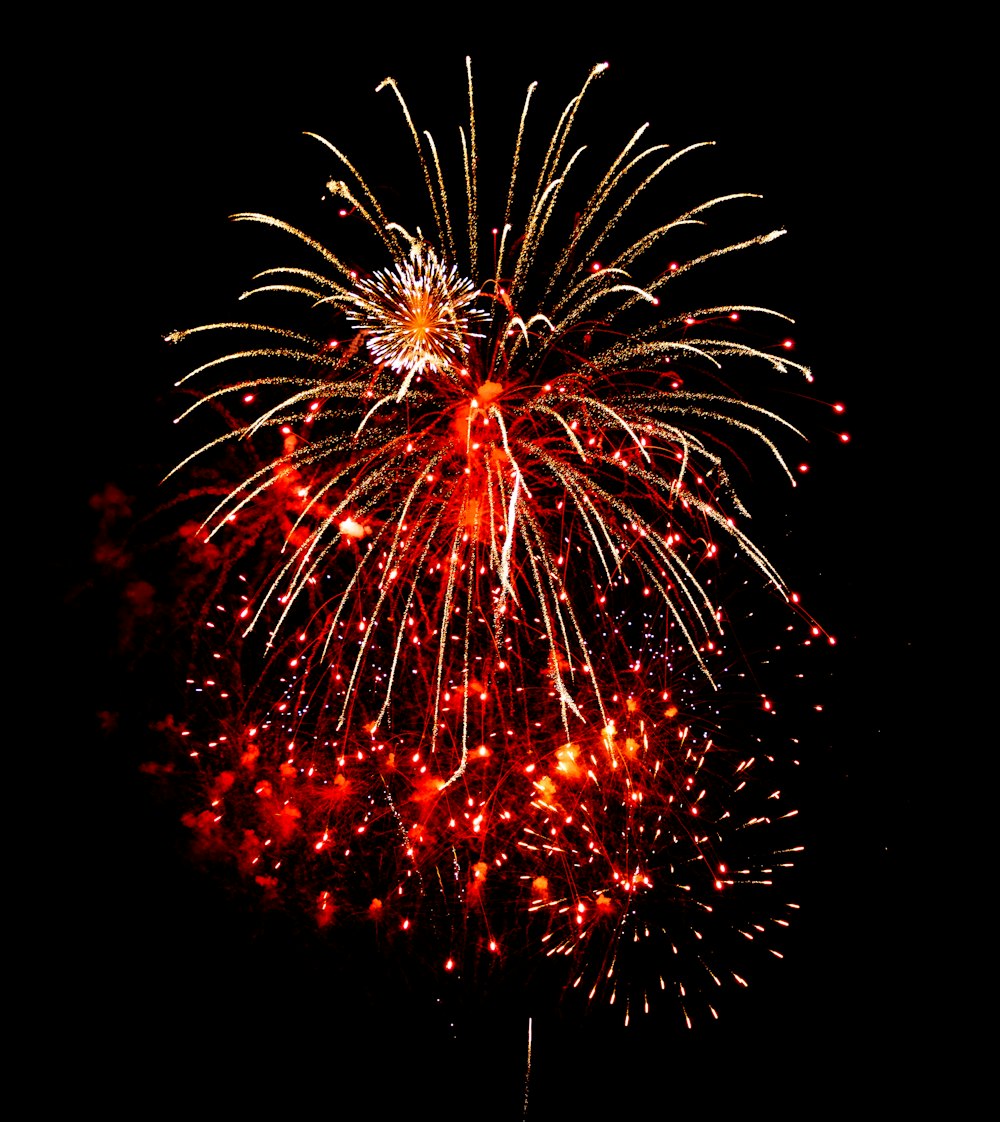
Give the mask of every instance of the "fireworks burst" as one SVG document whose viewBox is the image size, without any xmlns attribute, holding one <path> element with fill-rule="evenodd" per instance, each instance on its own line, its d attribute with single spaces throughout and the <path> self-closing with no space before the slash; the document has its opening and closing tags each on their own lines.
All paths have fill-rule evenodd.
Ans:
<svg viewBox="0 0 1000 1122">
<path fill-rule="evenodd" d="M 730 478 L 741 443 L 763 447 L 794 484 L 777 441 L 797 431 L 774 411 L 718 387 L 755 368 L 810 378 L 781 345 L 755 345 L 737 333 L 745 319 L 786 321 L 778 312 L 740 302 L 664 308 L 685 274 L 711 260 L 775 240 L 781 229 L 672 261 L 669 239 L 740 195 L 720 195 L 634 237 L 622 236 L 629 215 L 690 148 L 643 147 L 640 127 L 591 185 L 567 236 L 558 202 L 582 178 L 583 150 L 569 144 L 581 103 L 601 65 L 565 109 L 527 189 L 520 163 L 534 87 L 524 101 L 501 224 L 482 225 L 471 67 L 460 207 L 454 207 L 434 139 L 419 132 L 393 79 L 381 84 L 398 98 L 424 176 L 426 212 L 412 237 L 341 151 L 318 136 L 340 168 L 327 190 L 346 205 L 340 214 L 374 246 L 376 271 L 366 274 L 299 229 L 264 214 L 234 216 L 280 229 L 309 250 L 312 262 L 267 269 L 246 297 L 278 292 L 306 298 L 310 320 L 305 330 L 252 321 L 216 323 L 172 333 L 175 343 L 208 332 L 241 333 L 248 343 L 195 368 L 179 383 L 188 387 L 221 370 L 241 371 L 184 411 L 257 409 L 190 455 L 178 468 L 237 443 L 254 449 L 256 465 L 226 490 L 204 520 L 203 539 L 226 555 L 227 588 L 211 624 L 219 638 L 208 691 L 222 702 L 215 727 L 189 753 L 203 768 L 205 803 L 186 817 L 205 851 L 227 854 L 263 892 L 304 903 L 320 924 L 362 917 L 411 936 L 423 921 L 448 932 L 449 966 L 535 938 L 548 954 L 569 959 L 573 984 L 645 1009 L 653 989 L 689 993 L 688 969 L 671 972 L 662 957 L 716 922 L 751 937 L 712 897 L 768 880 L 772 850 L 737 867 L 719 855 L 750 828 L 783 816 L 731 812 L 742 800 L 754 753 L 725 753 L 677 698 L 711 696 L 718 684 L 727 611 L 711 587 L 720 549 L 736 553 L 787 599 L 783 579 L 740 525 L 747 515 Z M 724 971 L 699 947 L 684 956 L 715 983 Z M 260 526 L 281 527 L 281 547 L 269 549 Z"/>
<path fill-rule="evenodd" d="M 471 281 L 458 276 L 455 266 L 446 269 L 430 248 L 415 240 L 411 245 L 409 260 L 358 284 L 353 304 L 348 307 L 347 318 L 363 335 L 374 361 L 406 376 L 398 397 L 403 397 L 413 374 L 447 369 L 463 365 L 469 349 L 471 320 L 485 315 L 469 307 L 480 294 Z"/>
</svg>

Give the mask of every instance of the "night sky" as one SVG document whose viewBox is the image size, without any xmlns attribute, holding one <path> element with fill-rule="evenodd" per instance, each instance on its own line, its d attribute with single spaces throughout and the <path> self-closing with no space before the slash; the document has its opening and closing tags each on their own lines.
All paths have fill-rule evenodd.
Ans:
<svg viewBox="0 0 1000 1122">
<path fill-rule="evenodd" d="M 806 655 L 803 668 L 826 712 L 801 730 L 802 916 L 782 962 L 726 1004 L 724 1019 L 689 1032 L 668 1011 L 626 1031 L 616 1021 L 536 1010 L 529 1119 L 677 1107 L 776 1109 L 920 1092 L 912 1062 L 929 1018 L 912 980 L 933 956 L 923 873 L 929 848 L 913 760 L 925 760 L 934 725 L 931 650 L 918 591 L 927 577 L 908 540 L 924 516 L 915 467 L 924 457 L 917 401 L 904 379 L 922 356 L 908 338 L 919 301 L 917 255 L 901 192 L 931 193 L 929 179 L 917 176 L 917 124 L 928 102 L 914 58 L 852 26 L 724 24 L 719 14 L 587 28 L 546 20 L 517 29 L 500 8 L 472 29 L 444 19 L 397 27 L 376 13 L 369 28 L 331 16 L 313 23 L 276 14 L 263 26 L 220 33 L 173 21 L 119 55 L 93 24 L 80 29 L 90 47 L 68 71 L 54 171 L 57 275 L 70 273 L 72 298 L 59 301 L 68 335 L 55 375 L 62 390 L 49 487 L 62 512 L 44 567 L 56 588 L 64 692 L 50 696 L 69 759 L 69 836 L 48 879 L 73 902 L 58 921 L 66 932 L 55 1035 L 82 1064 L 86 1088 L 107 1103 L 173 1098 L 222 1112 L 255 1104 L 388 1118 L 396 1106 L 446 1116 L 520 1118 L 528 1001 L 507 993 L 457 1008 L 387 969 L 383 984 L 361 985 L 345 955 L 278 918 L 247 914 L 247 903 L 185 861 L 177 807 L 157 797 L 137 766 L 157 753 L 146 715 L 174 690 L 168 659 L 134 675 L 115 654 L 122 593 L 89 563 L 97 520 L 87 500 L 112 482 L 133 498 L 136 514 L 156 507 L 158 478 L 189 449 L 172 425 L 171 384 L 186 371 L 185 355 L 161 342 L 167 330 L 226 317 L 253 269 L 275 257 L 254 228 L 227 223 L 228 214 L 251 209 L 288 218 L 324 238 L 323 178 L 330 170 L 301 131 L 316 131 L 343 147 L 360 166 L 408 143 L 389 94 L 373 92 L 383 76 L 396 76 L 418 119 L 441 142 L 463 118 L 464 55 L 472 55 L 485 151 L 490 121 L 513 130 L 528 82 L 538 79 L 538 121 L 552 122 L 597 60 L 612 64 L 589 96 L 593 119 L 616 145 L 649 119 L 653 140 L 720 142 L 661 186 L 669 212 L 671 184 L 693 194 L 745 189 L 765 194 L 754 230 L 785 224 L 790 234 L 745 267 L 742 295 L 795 316 L 796 357 L 812 366 L 818 399 L 847 402 L 845 420 L 805 403 L 793 420 L 809 425 L 811 473 L 797 491 L 746 488 L 762 543 L 838 643 L 837 651 Z M 100 712 L 117 714 L 115 729 L 102 731 Z M 400 182 L 416 185 L 409 159 Z"/>
</svg>

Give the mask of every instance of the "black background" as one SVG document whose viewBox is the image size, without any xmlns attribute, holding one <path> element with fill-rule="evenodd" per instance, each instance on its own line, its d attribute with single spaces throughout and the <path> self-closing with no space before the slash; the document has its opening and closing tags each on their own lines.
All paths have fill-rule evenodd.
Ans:
<svg viewBox="0 0 1000 1122">
<path fill-rule="evenodd" d="M 465 53 L 473 57 L 484 149 L 491 119 L 513 129 L 528 81 L 538 80 L 537 116 L 550 124 L 597 60 L 612 63 L 588 100 L 611 146 L 649 119 L 653 140 L 720 142 L 684 190 L 752 189 L 766 195 L 756 229 L 785 224 L 791 233 L 768 251 L 751 298 L 793 314 L 799 357 L 817 372 L 816 397 L 848 404 L 843 422 L 828 414 L 812 431 L 811 474 L 795 494 L 780 492 L 759 536 L 839 644 L 809 668 L 827 712 L 804 735 L 801 805 L 808 844 L 802 920 L 783 963 L 712 1023 L 689 1032 L 665 1014 L 626 1030 L 609 1021 L 536 1012 L 529 1118 L 597 1116 L 598 1109 L 773 1107 L 921 1095 L 939 1061 L 914 1062 L 934 1029 L 927 973 L 936 956 L 923 787 L 938 718 L 922 564 L 927 413 L 910 378 L 927 357 L 914 341 L 926 307 L 920 217 L 932 209 L 937 174 L 921 156 L 925 125 L 941 117 L 926 80 L 930 42 L 921 27 L 874 30 L 854 13 L 770 21 L 705 12 L 603 15 L 598 23 L 496 11 L 360 17 L 270 12 L 264 22 L 210 28 L 194 16 L 163 18 L 152 32 L 80 23 L 80 48 L 60 75 L 59 127 L 50 133 L 46 229 L 56 234 L 49 279 L 63 336 L 47 364 L 60 388 L 55 442 L 46 437 L 45 493 L 56 508 L 42 574 L 59 592 L 53 626 L 61 671 L 44 703 L 61 732 L 50 753 L 71 798 L 50 877 L 57 986 L 40 1040 L 79 1064 L 85 1092 L 114 1103 L 169 1097 L 204 1106 L 270 1104 L 389 1116 L 395 1107 L 516 1119 L 523 1094 L 528 1007 L 514 998 L 456 1013 L 391 978 L 373 1006 L 332 951 L 252 915 L 186 862 L 175 809 L 156 801 L 137 769 L 150 745 L 99 731 L 99 711 L 126 712 L 134 689 L 115 656 L 117 604 L 88 561 L 96 523 L 87 499 L 112 481 L 149 509 L 163 470 L 185 450 L 171 426 L 170 386 L 187 368 L 161 338 L 168 330 L 226 316 L 253 267 L 271 263 L 254 230 L 226 223 L 240 209 L 279 214 L 322 234 L 324 164 L 301 131 L 318 131 L 364 162 L 407 143 L 390 95 L 373 89 L 386 74 L 396 76 L 418 119 L 441 142 L 463 117 Z"/>
</svg>

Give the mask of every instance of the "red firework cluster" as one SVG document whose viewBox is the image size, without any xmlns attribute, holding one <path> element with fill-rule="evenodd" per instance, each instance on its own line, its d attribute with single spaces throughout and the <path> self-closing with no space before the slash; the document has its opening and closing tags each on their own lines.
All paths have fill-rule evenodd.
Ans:
<svg viewBox="0 0 1000 1122">
<path fill-rule="evenodd" d="M 189 614 L 197 620 L 190 720 L 178 736 L 198 791 L 184 818 L 200 855 L 229 863 L 255 894 L 297 910 L 325 929 L 368 923 L 393 951 L 414 946 L 457 973 L 527 952 L 566 962 L 566 984 L 634 1011 L 669 990 L 689 1018 L 690 993 L 742 978 L 727 956 L 732 940 L 774 942 L 790 912 L 770 888 L 797 848 L 777 823 L 794 815 L 756 775 L 770 761 L 754 735 L 727 731 L 719 698 L 734 675 L 724 640 L 729 614 L 717 591 L 720 553 L 734 554 L 784 597 L 782 580 L 740 526 L 743 510 L 727 470 L 735 441 L 752 441 L 785 467 L 775 440 L 791 425 L 714 381 L 725 361 L 807 374 L 787 358 L 781 336 L 765 347 L 736 334 L 741 314 L 775 315 L 747 304 L 662 311 L 662 291 L 703 259 L 772 240 L 773 233 L 678 264 L 660 243 L 721 197 L 610 252 L 615 222 L 675 158 L 630 142 L 593 189 L 565 246 L 549 245 L 548 219 L 575 161 L 567 144 L 578 98 L 561 117 L 516 238 L 511 213 L 519 140 L 503 235 L 487 268 L 478 239 L 475 158 L 465 164 L 470 246 L 456 245 L 441 168 L 418 145 L 436 232 L 433 245 L 388 217 L 352 164 L 327 143 L 354 180 L 329 182 L 390 260 L 368 279 L 309 236 L 265 215 L 239 215 L 285 230 L 323 264 L 268 269 L 260 289 L 308 296 L 307 329 L 238 321 L 173 333 L 174 342 L 205 332 L 238 332 L 246 343 L 191 372 L 238 367 L 241 375 L 196 397 L 189 411 L 213 409 L 224 425 L 194 457 L 201 514 L 183 527 Z M 636 186 L 627 176 L 642 161 L 659 165 Z"/>
</svg>

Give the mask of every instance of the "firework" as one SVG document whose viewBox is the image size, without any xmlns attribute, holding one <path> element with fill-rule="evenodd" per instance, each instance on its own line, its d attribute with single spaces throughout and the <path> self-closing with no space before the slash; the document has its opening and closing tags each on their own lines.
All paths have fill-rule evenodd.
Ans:
<svg viewBox="0 0 1000 1122">
<path fill-rule="evenodd" d="M 417 240 L 412 242 L 409 259 L 390 270 L 359 282 L 347 309 L 347 319 L 363 336 L 374 362 L 406 376 L 398 397 L 403 397 L 409 380 L 418 372 L 444 370 L 463 363 L 470 336 L 470 321 L 484 314 L 469 307 L 480 295 L 471 282 L 457 275 L 456 266 L 446 270 L 432 250 Z"/>
<path fill-rule="evenodd" d="M 698 675 L 707 696 L 716 688 L 727 610 L 711 586 L 720 550 L 734 552 L 786 599 L 785 582 L 740 525 L 748 515 L 732 483 L 741 445 L 762 447 L 793 482 L 777 440 L 798 433 L 781 415 L 723 387 L 762 370 L 810 378 L 781 345 L 756 345 L 738 333 L 746 319 L 765 324 L 788 318 L 747 302 L 683 305 L 683 277 L 712 259 L 773 241 L 781 229 L 672 260 L 671 238 L 742 194 L 721 195 L 633 236 L 624 231 L 673 165 L 699 147 L 644 146 L 645 125 L 588 181 L 574 126 L 598 65 L 560 117 L 536 175 L 521 168 L 534 88 L 527 92 L 496 226 L 483 222 L 471 67 L 468 71 L 468 123 L 460 131 L 463 175 L 457 207 L 434 139 L 418 132 L 395 81 L 382 83 L 399 101 L 424 181 L 423 214 L 393 214 L 342 151 L 317 136 L 338 167 L 327 186 L 351 237 L 364 236 L 370 273 L 281 219 L 249 212 L 234 217 L 280 229 L 307 252 L 305 263 L 269 268 L 245 297 L 285 294 L 303 299 L 303 327 L 252 320 L 216 323 L 172 333 L 174 343 L 207 333 L 236 333 L 247 342 L 193 369 L 179 384 L 197 395 L 180 419 L 207 408 L 255 415 L 227 427 L 178 466 L 186 470 L 239 444 L 253 450 L 253 465 L 220 493 L 199 537 L 226 555 L 227 594 L 211 686 L 225 701 L 215 729 L 194 753 L 204 769 L 205 804 L 187 817 L 204 850 L 228 853 L 261 889 L 305 902 L 322 925 L 349 914 L 410 931 L 428 911 L 462 934 L 453 940 L 501 954 L 517 932 L 532 931 L 548 953 L 572 959 L 574 981 L 615 998 L 626 944 L 677 943 L 674 921 L 657 918 L 702 897 L 679 870 L 696 869 L 709 895 L 760 879 L 757 864 L 733 874 L 717 853 L 734 821 L 726 799 L 745 782 L 749 753 L 717 772 L 715 742 L 672 702 Z M 567 231 L 560 202 L 572 193 L 577 216 Z M 205 378 L 232 373 L 224 383 L 201 390 Z M 214 689 L 223 674 L 247 686 Z"/>
</svg>

